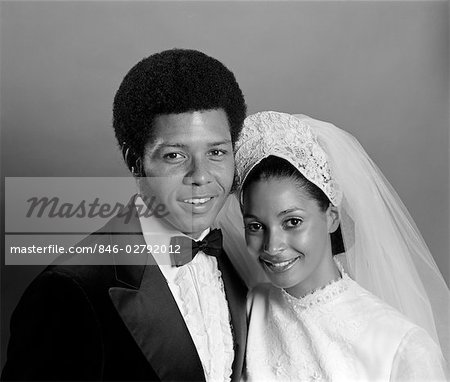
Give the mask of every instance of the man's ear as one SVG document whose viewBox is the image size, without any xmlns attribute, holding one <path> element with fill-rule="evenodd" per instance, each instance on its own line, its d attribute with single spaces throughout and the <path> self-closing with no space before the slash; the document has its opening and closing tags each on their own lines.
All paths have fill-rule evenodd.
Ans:
<svg viewBox="0 0 450 382">
<path fill-rule="evenodd" d="M 327 218 L 328 232 L 331 233 L 335 232 L 338 227 L 340 223 L 340 220 L 338 208 L 330 203 L 326 212 Z"/>
</svg>

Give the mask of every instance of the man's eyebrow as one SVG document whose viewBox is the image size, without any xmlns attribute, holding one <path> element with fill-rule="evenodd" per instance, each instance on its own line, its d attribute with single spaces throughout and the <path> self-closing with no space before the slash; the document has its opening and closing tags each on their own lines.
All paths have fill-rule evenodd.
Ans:
<svg viewBox="0 0 450 382">
<path fill-rule="evenodd" d="M 181 143 L 164 143 L 164 142 L 160 144 L 160 146 L 171 147 L 179 147 L 183 148 L 187 146 L 186 145 Z"/>
<path fill-rule="evenodd" d="M 153 150 L 158 150 L 162 148 L 170 147 L 177 148 L 186 148 L 186 145 L 181 143 L 171 143 L 159 142 L 154 146 Z"/>
<path fill-rule="evenodd" d="M 153 152 L 158 151 L 164 148 L 178 148 L 185 149 L 189 146 L 188 145 L 181 143 L 173 143 L 161 141 L 160 142 L 156 142 L 152 149 L 150 150 Z M 208 143 L 208 147 L 212 147 L 224 145 L 228 145 L 228 144 L 232 143 L 231 139 L 226 139 L 224 140 Z"/>
<path fill-rule="evenodd" d="M 155 151 L 161 148 L 169 147 L 178 148 L 186 148 L 189 146 L 188 145 L 181 143 L 158 142 L 154 147 Z M 228 139 L 209 143 L 208 144 L 209 147 L 216 146 L 224 145 L 232 143 L 231 139 Z"/>
<path fill-rule="evenodd" d="M 220 141 L 210 143 L 209 146 L 217 146 L 224 145 L 232 143 L 231 139 L 228 139 Z"/>
</svg>

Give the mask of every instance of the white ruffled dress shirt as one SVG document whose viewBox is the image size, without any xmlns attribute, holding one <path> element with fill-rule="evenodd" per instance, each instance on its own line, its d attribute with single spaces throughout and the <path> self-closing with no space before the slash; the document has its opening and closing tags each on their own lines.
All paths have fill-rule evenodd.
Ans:
<svg viewBox="0 0 450 382">
<path fill-rule="evenodd" d="M 247 381 L 331 381 L 335 382 L 362 381 L 446 381 L 446 368 L 444 359 L 438 346 L 425 331 L 407 320 L 404 316 L 361 287 L 344 272 L 342 278 L 298 300 L 283 290 L 267 284 L 256 287 L 248 299 L 249 325 L 246 359 L 247 363 L 246 377 Z"/>
<path fill-rule="evenodd" d="M 207 382 L 230 381 L 234 356 L 232 331 L 231 331 L 229 311 L 220 270 L 218 268 L 217 259 L 199 251 L 192 261 L 180 267 L 172 266 L 169 253 L 151 253 L 167 281 L 171 292 L 184 319 L 201 361 Z M 153 247 L 169 248 L 171 236 L 182 235 L 180 232 L 171 230 L 163 221 L 152 216 L 146 217 L 141 215 L 139 219 L 146 244 Z M 142 199 L 138 196 L 135 201 L 136 205 L 143 205 Z M 198 240 L 202 239 L 211 231 L 207 229 Z"/>
</svg>

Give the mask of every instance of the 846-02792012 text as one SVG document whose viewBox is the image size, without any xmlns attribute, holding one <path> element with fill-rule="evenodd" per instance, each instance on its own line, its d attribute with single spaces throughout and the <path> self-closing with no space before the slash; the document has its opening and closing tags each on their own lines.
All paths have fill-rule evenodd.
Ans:
<svg viewBox="0 0 450 382">
<path fill-rule="evenodd" d="M 136 244 L 123 246 L 110 244 L 108 245 L 101 245 L 96 243 L 91 246 L 73 246 L 67 247 L 56 244 L 52 244 L 44 246 L 33 245 L 29 246 L 10 246 L 10 254 L 61 254 L 65 253 L 76 254 L 103 254 L 107 253 L 116 254 L 120 253 L 133 254 L 142 254 L 146 253 L 159 254 L 176 254 L 180 253 L 180 245 L 140 245 Z"/>
</svg>

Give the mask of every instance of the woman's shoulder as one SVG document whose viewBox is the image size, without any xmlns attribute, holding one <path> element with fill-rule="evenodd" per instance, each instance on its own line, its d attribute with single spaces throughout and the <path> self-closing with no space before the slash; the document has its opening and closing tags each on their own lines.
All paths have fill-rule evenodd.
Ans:
<svg viewBox="0 0 450 382">
<path fill-rule="evenodd" d="M 383 332 L 383 336 L 390 340 L 396 339 L 400 341 L 409 333 L 413 333 L 426 334 L 426 332 L 399 311 L 355 282 L 353 282 L 352 291 L 350 297 L 352 309 L 350 309 L 353 319 L 361 320 L 366 322 L 366 335 L 372 334 L 376 338 L 380 339 L 379 335 Z"/>
<path fill-rule="evenodd" d="M 401 380 L 421 380 L 444 381 L 448 380 L 449 372 L 448 366 L 439 346 L 428 334 L 425 330 L 419 327 L 414 327 L 404 336 L 397 350 L 393 363 L 392 375 Z"/>
<path fill-rule="evenodd" d="M 422 328 L 399 311 L 352 280 L 347 294 L 339 301 L 339 305 L 335 305 L 330 313 L 334 315 L 329 319 L 327 325 L 336 330 L 337 334 L 353 334 L 351 343 L 360 354 L 374 354 L 378 348 L 383 359 L 398 360 L 404 364 L 406 360 L 417 359 L 417 354 L 422 356 L 426 353 L 433 356 L 440 355 L 440 349 L 426 330 Z"/>
</svg>

